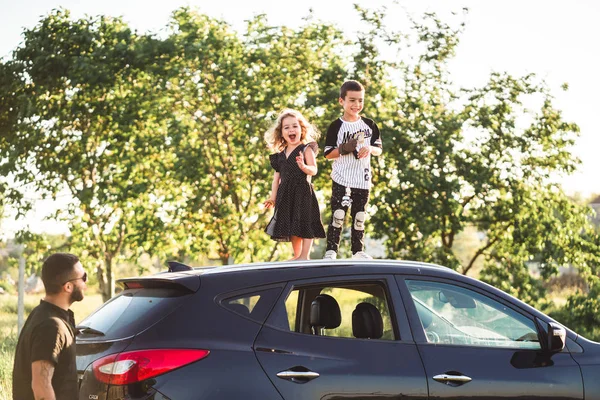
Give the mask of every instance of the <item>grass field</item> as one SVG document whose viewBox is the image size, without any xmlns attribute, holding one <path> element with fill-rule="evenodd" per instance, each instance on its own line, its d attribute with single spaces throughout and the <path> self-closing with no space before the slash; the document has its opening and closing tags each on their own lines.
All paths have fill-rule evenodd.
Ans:
<svg viewBox="0 0 600 400">
<path fill-rule="evenodd" d="M 17 340 L 17 296 L 11 295 L 2 295 L 0 298 L 0 400 L 12 400 L 12 373 L 14 356 Z M 75 314 L 76 322 L 83 320 L 89 314 L 102 304 L 102 298 L 100 294 L 88 293 L 82 302 L 74 303 L 71 308 Z M 39 294 L 35 295 L 26 295 L 25 302 L 25 318 L 38 303 L 44 294 Z"/>
</svg>

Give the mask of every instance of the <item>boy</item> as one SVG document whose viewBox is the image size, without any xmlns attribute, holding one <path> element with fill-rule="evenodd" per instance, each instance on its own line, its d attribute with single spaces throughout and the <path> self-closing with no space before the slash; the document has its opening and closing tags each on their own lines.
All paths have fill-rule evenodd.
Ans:
<svg viewBox="0 0 600 400">
<path fill-rule="evenodd" d="M 369 259 L 373 258 L 364 252 L 364 224 L 366 215 L 365 208 L 368 203 L 371 183 L 370 155 L 379 156 L 382 152 L 382 144 L 378 127 L 373 120 L 360 116 L 364 101 L 364 88 L 359 82 L 351 80 L 346 82 L 341 86 L 339 102 L 343 109 L 343 116 L 332 123 L 327 132 L 324 154 L 326 158 L 333 161 L 331 176 L 333 180 L 331 202 L 332 219 L 327 231 L 327 248 L 324 259 L 336 259 L 344 220 L 349 207 L 351 209 L 352 227 L 351 232 L 352 258 L 359 259 Z"/>
</svg>

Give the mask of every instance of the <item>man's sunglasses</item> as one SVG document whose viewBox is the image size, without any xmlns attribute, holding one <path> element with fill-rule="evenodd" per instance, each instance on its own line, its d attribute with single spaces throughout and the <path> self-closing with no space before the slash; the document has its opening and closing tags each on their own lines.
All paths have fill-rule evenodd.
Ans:
<svg viewBox="0 0 600 400">
<path fill-rule="evenodd" d="M 87 280 L 87 274 L 85 271 L 82 277 L 80 277 L 72 279 L 69 280 L 64 283 L 63 285 L 69 282 L 76 281 L 74 280 L 82 279 L 83 282 L 86 282 Z"/>
</svg>

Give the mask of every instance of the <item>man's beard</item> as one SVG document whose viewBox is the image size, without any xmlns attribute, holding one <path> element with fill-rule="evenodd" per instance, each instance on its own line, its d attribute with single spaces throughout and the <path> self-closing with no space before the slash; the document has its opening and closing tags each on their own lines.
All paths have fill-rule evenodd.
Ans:
<svg viewBox="0 0 600 400">
<path fill-rule="evenodd" d="M 82 290 L 79 287 L 75 286 L 71 294 L 70 295 L 70 302 L 71 304 L 75 302 L 77 302 L 83 300 L 84 296 L 84 294 Z"/>
</svg>

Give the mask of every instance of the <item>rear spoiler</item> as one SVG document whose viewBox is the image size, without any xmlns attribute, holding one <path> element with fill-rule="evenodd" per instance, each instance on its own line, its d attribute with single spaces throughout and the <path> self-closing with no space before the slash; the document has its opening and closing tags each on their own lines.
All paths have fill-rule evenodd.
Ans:
<svg viewBox="0 0 600 400">
<path fill-rule="evenodd" d="M 122 285 L 124 290 L 142 288 L 156 288 L 182 290 L 190 293 L 194 293 L 198 291 L 200 287 L 200 276 L 196 275 L 169 273 L 169 275 L 129 278 L 125 278 L 117 280 L 118 284 Z"/>
</svg>

